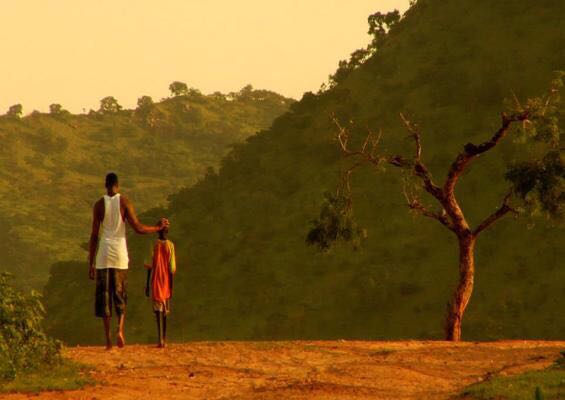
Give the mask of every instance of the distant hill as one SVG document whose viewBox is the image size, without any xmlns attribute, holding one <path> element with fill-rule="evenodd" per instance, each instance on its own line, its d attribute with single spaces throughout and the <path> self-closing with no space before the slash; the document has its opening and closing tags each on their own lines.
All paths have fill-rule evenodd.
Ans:
<svg viewBox="0 0 565 400">
<path fill-rule="evenodd" d="M 204 95 L 194 89 L 183 91 L 181 95 L 153 103 L 149 97 L 135 110 L 120 110 L 112 108 L 111 102 L 102 110 L 79 115 L 70 114 L 59 107 L 52 107 L 53 114 L 34 113 L 22 118 L 12 114 L 0 117 L 0 213 L 3 227 L 0 257 L 0 268 L 16 273 L 19 283 L 39 287 L 47 280 L 49 266 L 55 261 L 70 259 L 85 259 L 86 253 L 80 246 L 88 240 L 92 205 L 104 192 L 104 174 L 115 170 L 121 178 L 123 191 L 129 195 L 139 211 L 164 204 L 169 193 L 191 185 L 204 175 L 207 168 L 215 167 L 232 145 L 269 126 L 274 118 L 286 111 L 293 101 L 270 91 L 254 90 L 248 86 L 237 93 Z"/>
<path fill-rule="evenodd" d="M 150 219 L 166 213 L 173 223 L 171 235 L 177 246 L 178 264 L 170 335 L 178 340 L 203 339 L 304 339 L 361 338 L 365 339 L 442 338 L 443 315 L 457 277 L 457 254 L 453 236 L 433 221 L 412 217 L 404 206 L 399 174 L 377 174 L 369 170 L 354 177 L 355 213 L 369 236 L 357 251 L 344 244 L 325 254 L 304 244 L 311 220 L 318 216 L 324 191 L 334 189 L 342 166 L 330 115 L 355 122 L 355 133 L 362 137 L 366 126 L 385 132 L 382 147 L 390 151 L 412 147 L 397 115 L 403 111 L 422 127 L 425 159 L 435 176 L 441 177 L 463 143 L 487 139 L 498 126 L 505 99 L 514 92 L 521 100 L 542 93 L 546 88 L 554 70 L 565 69 L 565 2 L 553 1 L 419 0 L 392 29 L 377 53 L 333 87 L 317 94 L 307 93 L 269 128 L 238 145 L 222 160 L 220 171 L 210 172 L 196 184 L 173 195 L 167 209 L 145 214 Z M 565 309 L 564 228 L 539 221 L 532 230 L 508 217 L 481 238 L 477 251 L 476 289 L 464 322 L 464 339 L 531 338 L 564 339 L 565 323 L 561 310 Z M 52 333 L 70 342 L 100 341 L 100 323 L 89 315 L 92 305 L 91 286 L 78 273 L 74 264 L 57 264 L 45 292 Z M 461 182 L 459 195 L 473 223 L 497 206 L 505 191 L 504 164 L 522 156 L 510 140 L 477 162 Z M 128 327 L 131 341 L 154 337 L 150 304 L 142 299 L 144 272 L 139 268 L 150 238 L 132 238 L 131 298 Z M 69 300 L 69 293 L 85 293 Z"/>
</svg>

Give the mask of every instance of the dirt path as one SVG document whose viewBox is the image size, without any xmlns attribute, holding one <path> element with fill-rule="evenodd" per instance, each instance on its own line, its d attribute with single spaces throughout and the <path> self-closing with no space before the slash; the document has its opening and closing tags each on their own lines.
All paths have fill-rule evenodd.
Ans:
<svg viewBox="0 0 565 400">
<path fill-rule="evenodd" d="M 460 343 L 407 341 L 403 342 L 361 342 L 339 341 L 333 342 L 206 342 L 172 345 L 163 350 L 144 345 L 133 345 L 108 352 L 98 347 L 81 347 L 65 349 L 66 356 L 93 366 L 93 376 L 100 384 L 80 391 L 43 393 L 29 397 L 45 399 L 286 399 L 446 399 L 468 385 L 493 375 L 518 373 L 524 370 L 544 368 L 552 363 L 565 347 L 565 342 L 510 341 L 483 343 Z M 28 399 L 27 395 L 16 394 L 5 397 L 11 400 Z"/>
</svg>

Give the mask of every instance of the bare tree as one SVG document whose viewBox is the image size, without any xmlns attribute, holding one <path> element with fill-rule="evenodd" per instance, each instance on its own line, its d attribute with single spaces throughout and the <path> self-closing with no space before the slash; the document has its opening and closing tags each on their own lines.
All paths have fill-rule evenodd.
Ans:
<svg viewBox="0 0 565 400">
<path fill-rule="evenodd" d="M 479 144 L 467 143 L 448 168 L 446 179 L 442 184 L 436 183 L 423 160 L 422 135 L 418 126 L 400 113 L 401 120 L 414 142 L 414 154 L 410 157 L 383 154 L 378 147 L 383 133 L 375 134 L 370 131 L 361 146 L 353 150 L 350 145 L 350 132 L 333 116 L 333 121 L 338 129 L 337 140 L 344 157 L 356 159 L 351 166 L 344 171 L 338 187 L 337 196 L 343 198 L 342 208 L 339 214 L 348 216 L 351 205 L 351 188 L 350 177 L 357 168 L 367 164 L 377 168 L 387 164 L 401 169 L 407 174 L 403 190 L 407 205 L 413 211 L 438 222 L 456 236 L 459 249 L 459 280 L 449 304 L 445 321 L 445 336 L 447 340 L 456 341 L 461 340 L 461 327 L 463 316 L 473 291 L 475 268 L 474 249 L 480 234 L 494 225 L 497 221 L 510 214 L 518 214 L 517 210 L 511 206 L 510 202 L 513 197 L 525 198 L 527 193 L 520 192 L 512 185 L 501 201 L 499 207 L 474 227 L 469 223 L 456 195 L 456 187 L 461 176 L 472 163 L 482 155 L 493 149 L 508 136 L 512 126 L 520 124 L 523 128 L 539 132 L 548 130 L 539 128 L 550 121 L 554 125 L 557 119 L 550 114 L 556 110 L 555 104 L 559 101 L 559 89 L 562 85 L 560 74 L 548 95 L 528 101 L 527 106 L 522 106 L 515 97 L 514 110 L 510 113 L 502 113 L 500 127 L 489 139 Z M 417 191 L 408 182 L 413 182 L 435 200 L 437 206 L 433 209 L 423 203 Z M 322 229 L 319 225 L 310 232 L 307 242 L 320 244 L 321 230 L 326 229 L 328 224 Z M 336 221 L 329 236 L 336 241 L 341 232 Z M 562 185 L 559 195 L 551 197 L 557 201 L 563 201 Z M 327 248 L 327 237 L 324 242 Z"/>
</svg>

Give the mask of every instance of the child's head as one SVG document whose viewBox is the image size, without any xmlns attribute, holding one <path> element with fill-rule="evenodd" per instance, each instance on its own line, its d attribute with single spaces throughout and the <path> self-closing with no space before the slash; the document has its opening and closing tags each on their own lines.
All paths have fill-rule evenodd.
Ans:
<svg viewBox="0 0 565 400">
<path fill-rule="evenodd" d="M 166 226 L 165 226 L 161 228 L 162 229 L 158 231 L 158 235 L 160 239 L 165 240 L 163 239 L 167 239 L 168 231 L 169 233 L 169 228 Z"/>
</svg>

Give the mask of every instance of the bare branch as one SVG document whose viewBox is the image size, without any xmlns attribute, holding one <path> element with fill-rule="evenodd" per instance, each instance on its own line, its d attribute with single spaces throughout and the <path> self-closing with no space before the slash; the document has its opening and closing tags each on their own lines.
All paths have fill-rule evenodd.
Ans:
<svg viewBox="0 0 565 400">
<path fill-rule="evenodd" d="M 478 145 L 469 143 L 464 146 L 464 151 L 460 153 L 452 164 L 448 173 L 447 179 L 444 185 L 444 192 L 449 195 L 453 195 L 454 188 L 459 178 L 466 167 L 473 159 L 495 147 L 507 134 L 512 123 L 517 122 L 522 122 L 527 120 L 529 116 L 529 111 L 524 111 L 519 113 L 509 116 L 503 112 L 502 117 L 501 126 L 498 130 L 490 139 Z"/>
<path fill-rule="evenodd" d="M 502 124 L 498 131 L 495 133 L 491 139 L 482 143 L 478 145 L 470 144 L 465 145 L 464 149 L 466 154 L 470 157 L 477 156 L 491 149 L 497 145 L 506 135 L 509 129 L 510 125 L 514 122 L 521 122 L 527 120 L 529 117 L 529 111 L 525 111 L 520 113 L 508 116 L 507 114 L 503 113 L 502 116 Z"/>
<path fill-rule="evenodd" d="M 442 189 L 433 182 L 431 174 L 427 168 L 421 160 L 422 151 L 421 136 L 420 132 L 415 124 L 411 123 L 403 114 L 400 114 L 402 120 L 415 142 L 416 149 L 414 159 L 408 159 L 399 155 L 389 156 L 378 155 L 377 152 L 382 134 L 381 130 L 377 136 L 367 128 L 368 134 L 363 143 L 360 150 L 351 150 L 349 147 L 349 133 L 347 129 L 343 127 L 335 116 L 331 117 L 338 130 L 337 138 L 343 153 L 346 157 L 355 156 L 378 167 L 382 163 L 386 163 L 390 165 L 412 171 L 413 175 L 419 178 L 422 182 L 422 187 L 443 205 L 444 195 Z M 441 217 L 441 222 L 445 224 L 446 219 L 445 215 Z M 344 177 L 348 178 L 351 172 L 346 171 Z M 439 221 L 440 214 L 434 214 Z M 361 164 L 357 163 L 352 169 L 356 168 Z M 422 211 L 421 207 L 412 208 Z"/>
<path fill-rule="evenodd" d="M 403 193 L 405 197 L 408 207 L 412 210 L 426 217 L 431 218 L 436 220 L 449 229 L 455 232 L 454 226 L 443 208 L 440 212 L 433 212 L 428 210 L 420 201 L 418 197 L 414 195 L 414 193 L 409 194 L 407 188 L 406 183 L 403 187 Z"/>
<path fill-rule="evenodd" d="M 441 203 L 443 204 L 444 198 L 444 191 L 433 182 L 431 174 L 425 166 L 424 164 L 418 161 L 414 166 L 415 175 L 422 179 L 424 189 L 433 196 Z"/>
<path fill-rule="evenodd" d="M 366 152 L 367 146 L 369 144 L 372 134 L 371 130 L 370 132 L 369 130 L 368 133 L 364 142 L 362 148 L 361 152 L 364 153 Z"/>
<path fill-rule="evenodd" d="M 482 222 L 478 226 L 473 232 L 473 235 L 476 236 L 483 231 L 488 228 L 496 222 L 507 214 L 510 213 L 518 214 L 518 211 L 511 207 L 509 204 L 512 195 L 511 191 L 506 194 L 500 207 L 493 213 L 489 216 Z"/>
<path fill-rule="evenodd" d="M 421 133 L 417 126 L 407 119 L 403 113 L 399 114 L 405 126 L 410 133 L 414 140 L 416 148 L 415 151 L 415 161 L 413 166 L 414 174 L 422 180 L 424 189 L 434 197 L 441 203 L 443 204 L 444 195 L 442 189 L 433 182 L 431 174 L 425 165 L 421 160 L 422 152 Z"/>
<path fill-rule="evenodd" d="M 378 149 L 383 133 L 381 129 L 378 135 L 375 135 L 367 126 L 368 136 L 370 140 L 371 145 L 370 154 L 373 158 L 377 158 L 375 154 L 375 153 Z"/>
<path fill-rule="evenodd" d="M 514 91 L 512 89 L 511 91 L 512 96 L 516 109 L 521 112 L 522 112 L 525 110 L 524 108 L 517 97 Z"/>
<path fill-rule="evenodd" d="M 421 180 L 423 189 L 436 198 L 443 207 L 444 195 L 442 189 L 433 183 L 431 174 L 421 160 L 422 156 L 422 144 L 420 131 L 416 125 L 412 123 L 402 114 L 399 115 L 414 140 L 416 147 L 414 159 L 407 159 L 399 155 L 391 156 L 380 156 L 376 154 L 382 135 L 382 130 L 377 136 L 367 127 L 368 134 L 363 143 L 360 150 L 351 150 L 349 147 L 349 131 L 342 125 L 334 115 L 332 119 L 338 130 L 337 138 L 343 154 L 347 157 L 355 156 L 360 159 L 343 173 L 340 186 L 337 190 L 338 196 L 345 190 L 349 199 L 351 194 L 350 178 L 353 171 L 359 167 L 366 161 L 378 167 L 383 162 L 412 172 L 412 174 Z M 444 208 L 440 212 L 436 213 L 430 211 L 424 207 L 417 197 L 413 195 L 409 195 L 405 185 L 404 192 L 408 206 L 413 210 L 425 216 L 436 220 L 453 231 L 454 227 Z"/>
<path fill-rule="evenodd" d="M 363 158 L 370 163 L 374 164 L 376 166 L 380 165 L 383 160 L 384 159 L 374 156 L 374 153 L 379 143 L 381 135 L 380 135 L 375 139 L 372 132 L 370 130 L 364 142 L 361 150 L 356 151 L 350 150 L 348 146 L 349 140 L 349 134 L 346 128 L 341 125 L 336 117 L 332 117 L 334 123 L 337 127 L 339 131 L 337 138 L 340 145 L 341 149 L 345 156 L 357 156 Z M 371 150 L 367 152 L 367 146 L 370 142 L 371 146 Z"/>
<path fill-rule="evenodd" d="M 522 122 L 528 119 L 530 112 L 527 110 L 522 112 L 510 115 L 503 113 L 501 119 L 501 126 L 493 136 L 488 140 L 478 145 L 470 143 L 464 146 L 464 150 L 456 158 L 449 170 L 443 189 L 445 197 L 443 204 L 454 224 L 460 227 L 461 233 L 472 233 L 461 209 L 456 199 L 455 192 L 455 187 L 461 175 L 467 166 L 473 159 L 495 147 L 507 134 L 512 123 L 517 122 Z"/>
<path fill-rule="evenodd" d="M 421 134 L 416 125 L 415 125 L 405 117 L 403 113 L 400 113 L 400 116 L 404 124 L 407 129 L 412 135 L 415 141 L 416 146 L 415 157 L 416 160 L 419 161 L 421 160 L 422 147 L 421 142 Z"/>
<path fill-rule="evenodd" d="M 338 186 L 336 195 L 337 193 L 338 197 L 341 193 L 341 188 L 345 188 L 347 192 L 347 196 L 346 197 L 350 198 L 351 196 L 351 188 L 350 179 L 352 172 L 363 164 L 363 162 L 362 161 L 358 161 L 349 168 L 342 173 L 341 180 L 341 186 Z"/>
</svg>

